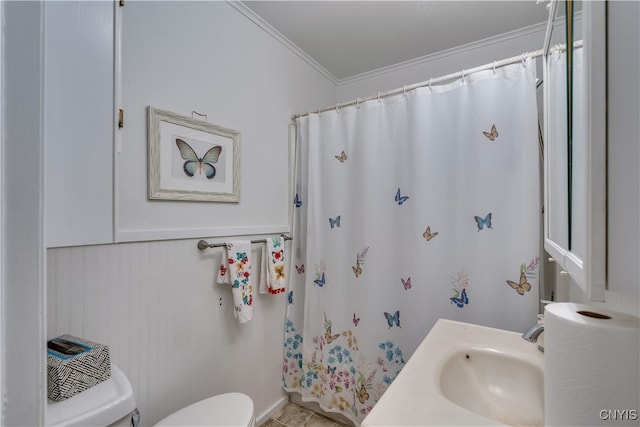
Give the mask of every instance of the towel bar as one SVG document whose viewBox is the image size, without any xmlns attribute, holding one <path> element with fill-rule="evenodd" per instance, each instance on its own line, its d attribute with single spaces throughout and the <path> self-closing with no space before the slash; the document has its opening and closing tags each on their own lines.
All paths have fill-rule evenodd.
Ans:
<svg viewBox="0 0 640 427">
<path fill-rule="evenodd" d="M 223 247 L 227 245 L 224 243 L 215 243 L 211 244 L 204 240 L 200 240 L 197 244 L 198 249 L 201 250 L 208 249 L 206 248 Z M 266 239 L 261 239 L 257 240 L 251 240 L 251 243 L 262 243 L 266 242 Z M 285 235 L 281 235 L 284 239 L 285 240 L 293 240 L 293 237 Z"/>
</svg>

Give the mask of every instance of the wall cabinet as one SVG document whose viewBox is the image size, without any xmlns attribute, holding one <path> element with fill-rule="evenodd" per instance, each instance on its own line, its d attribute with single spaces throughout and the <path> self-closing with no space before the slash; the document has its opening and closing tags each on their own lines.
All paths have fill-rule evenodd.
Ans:
<svg viewBox="0 0 640 427">
<path fill-rule="evenodd" d="M 114 2 L 109 1 L 73 2 L 44 2 L 44 131 L 45 157 L 45 239 L 47 247 L 108 243 L 113 242 L 113 150 L 114 128 Z"/>
<path fill-rule="evenodd" d="M 606 67 L 606 2 L 582 2 L 553 0 L 551 4 L 550 29 L 558 7 L 567 7 L 566 25 L 568 43 L 562 51 L 550 49 L 546 41 L 544 61 L 545 99 L 545 231 L 545 249 L 571 277 L 592 301 L 604 301 L 606 285 L 606 251 L 607 247 L 606 224 Z M 570 6 L 581 6 L 583 15 L 581 21 L 584 47 L 574 45 L 575 22 Z"/>
</svg>

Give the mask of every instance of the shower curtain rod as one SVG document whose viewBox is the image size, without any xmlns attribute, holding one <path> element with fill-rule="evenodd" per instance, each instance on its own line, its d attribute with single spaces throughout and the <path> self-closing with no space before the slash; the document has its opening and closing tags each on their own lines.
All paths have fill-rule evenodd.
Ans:
<svg viewBox="0 0 640 427">
<path fill-rule="evenodd" d="M 399 94 L 422 87 L 429 86 L 467 76 L 474 73 L 491 69 L 494 69 L 520 62 L 524 62 L 527 58 L 536 58 L 543 55 L 545 49 L 540 49 L 535 51 L 526 53 L 502 60 L 458 72 L 410 85 L 405 85 L 404 87 L 384 92 L 378 92 L 378 94 L 364 98 L 359 98 L 332 106 L 310 111 L 306 113 L 295 114 L 291 116 L 293 121 L 298 118 L 307 116 L 313 113 L 317 114 L 333 110 L 338 110 L 344 107 L 355 105 L 368 101 L 382 98 Z M 582 47 L 582 40 L 574 42 L 574 48 Z M 554 47 L 561 50 L 565 49 L 565 45 L 558 45 Z"/>
</svg>

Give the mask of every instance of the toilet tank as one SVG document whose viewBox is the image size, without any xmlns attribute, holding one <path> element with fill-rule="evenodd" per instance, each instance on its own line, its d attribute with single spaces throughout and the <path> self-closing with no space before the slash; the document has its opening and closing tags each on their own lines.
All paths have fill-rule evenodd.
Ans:
<svg viewBox="0 0 640 427">
<path fill-rule="evenodd" d="M 67 426 L 98 426 L 102 427 L 109 426 L 130 426 L 132 413 L 137 422 L 138 414 L 132 388 L 127 378 L 118 367 L 112 364 L 110 378 L 70 398 L 60 402 L 48 401 L 45 419 L 45 425 L 50 427 Z"/>
</svg>

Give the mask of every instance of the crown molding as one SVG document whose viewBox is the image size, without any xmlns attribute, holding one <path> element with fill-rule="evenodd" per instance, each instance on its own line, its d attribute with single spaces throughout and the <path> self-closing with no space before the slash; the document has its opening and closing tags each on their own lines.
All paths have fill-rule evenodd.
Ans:
<svg viewBox="0 0 640 427">
<path fill-rule="evenodd" d="M 537 24 L 515 30 L 495 36 L 490 37 L 452 48 L 384 67 L 338 80 L 338 86 L 350 84 L 360 80 L 368 79 L 374 77 L 393 72 L 406 68 L 417 66 L 432 61 L 459 54 L 487 46 L 499 43 L 530 34 L 540 32 L 544 33 L 546 30 L 546 22 Z"/>
<path fill-rule="evenodd" d="M 331 82 L 337 86 L 347 85 L 358 81 L 394 72 L 402 69 L 417 66 L 432 61 L 463 53 L 494 44 L 535 33 L 546 31 L 546 22 L 536 24 L 452 48 L 395 64 L 348 77 L 339 79 L 266 21 L 250 9 L 241 0 L 226 0 L 227 3 L 275 39 L 311 66 Z M 563 22 L 556 22 L 560 26 Z M 581 16 L 575 18 L 581 19 Z"/>
<path fill-rule="evenodd" d="M 340 81 L 329 71 L 311 57 L 285 36 L 258 15 L 245 5 L 242 1 L 234 0 L 227 0 L 227 3 L 275 39 L 307 63 L 326 78 L 334 84 L 338 85 Z"/>
</svg>

